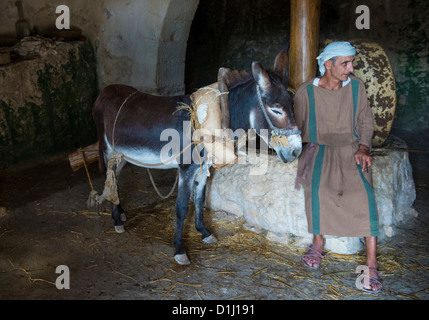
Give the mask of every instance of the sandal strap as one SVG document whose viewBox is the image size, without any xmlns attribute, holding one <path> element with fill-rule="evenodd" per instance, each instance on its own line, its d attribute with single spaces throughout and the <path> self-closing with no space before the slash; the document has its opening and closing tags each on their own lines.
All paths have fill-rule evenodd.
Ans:
<svg viewBox="0 0 429 320">
<path fill-rule="evenodd" d="M 381 282 L 380 283 L 382 272 L 379 272 L 377 269 L 373 268 L 368 268 L 368 273 L 371 272 L 376 273 L 375 276 L 372 276 L 368 275 L 369 285 L 373 284 L 377 284 L 381 286 L 379 288 L 377 291 L 373 291 L 369 289 L 367 289 L 363 287 L 361 289 L 362 291 L 370 293 L 376 293 L 380 292 L 383 286 Z M 364 272 L 363 270 L 362 273 Z M 363 281 L 362 282 L 363 284 Z"/>
<path fill-rule="evenodd" d="M 380 292 L 383 286 L 381 282 L 379 280 L 381 279 L 370 276 L 369 279 L 369 283 L 370 285 L 374 284 L 378 284 L 380 286 L 378 290 L 374 291 L 373 291 L 369 289 L 363 288 L 364 291 L 370 293 L 376 293 Z"/>
<path fill-rule="evenodd" d="M 317 259 L 321 260 L 320 259 L 325 257 L 326 255 L 321 252 L 320 252 L 312 247 L 313 246 L 309 246 L 307 249 L 307 250 L 303 257 Z"/>
<path fill-rule="evenodd" d="M 320 252 L 312 247 L 313 246 L 309 246 L 307 249 L 306 255 L 314 255 L 322 257 L 326 256 L 321 252 Z"/>
<path fill-rule="evenodd" d="M 375 272 L 376 274 L 376 276 L 374 277 L 375 276 L 370 276 L 370 278 L 375 278 L 377 280 L 377 281 L 382 279 L 382 275 L 383 273 L 378 271 L 378 269 L 372 268 L 368 268 L 368 271 L 371 272 Z"/>
</svg>

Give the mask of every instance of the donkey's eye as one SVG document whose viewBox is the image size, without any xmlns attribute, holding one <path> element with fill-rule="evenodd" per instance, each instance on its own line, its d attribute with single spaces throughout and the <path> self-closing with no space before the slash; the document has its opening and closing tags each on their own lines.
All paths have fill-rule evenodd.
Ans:
<svg viewBox="0 0 429 320">
<path fill-rule="evenodd" d="M 270 112 L 277 116 L 282 116 L 280 117 L 284 116 L 284 111 L 281 105 L 277 103 L 276 103 L 269 108 Z"/>
</svg>

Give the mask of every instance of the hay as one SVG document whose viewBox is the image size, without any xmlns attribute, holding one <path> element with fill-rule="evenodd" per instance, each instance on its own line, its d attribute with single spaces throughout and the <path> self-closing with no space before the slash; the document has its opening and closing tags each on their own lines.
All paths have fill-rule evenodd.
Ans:
<svg viewBox="0 0 429 320">
<path fill-rule="evenodd" d="M 273 279 L 274 281 L 279 283 L 289 288 L 290 289 L 292 289 L 303 295 L 308 299 L 309 298 L 308 295 L 307 295 L 300 290 L 282 281 L 275 279 Z"/>
<path fill-rule="evenodd" d="M 37 282 L 38 281 L 47 283 L 52 285 L 56 285 L 54 282 L 39 278 L 32 278 L 32 273 L 23 268 L 15 267 L 13 263 L 9 260 L 9 264 L 10 263 L 12 267 L 10 270 L 11 271 L 17 271 L 15 270 L 23 271 L 28 277 L 28 281 L 31 283 Z"/>
<path fill-rule="evenodd" d="M 137 281 L 136 279 L 123 273 L 116 270 L 113 270 L 112 273 L 118 274 L 122 276 L 132 280 Z"/>
<path fill-rule="evenodd" d="M 214 296 L 223 299 L 259 299 L 258 292 L 272 290 L 274 296 L 283 296 L 287 298 L 333 300 L 355 299 L 366 295 L 378 297 L 389 288 L 384 282 L 384 287 L 380 294 L 373 295 L 360 291 L 355 287 L 356 267 L 365 264 L 366 257 L 364 253 L 345 255 L 331 253 L 323 259 L 321 267 L 314 271 L 304 267 L 301 260 L 306 248 L 295 248 L 292 244 L 282 244 L 269 241 L 264 234 L 257 234 L 245 228 L 243 219 L 239 218 L 220 220 L 212 217 L 216 214 L 206 209 L 206 221 L 209 221 L 209 227 L 219 240 L 216 244 L 208 245 L 201 242 L 201 234 L 195 230 L 192 204 L 189 209 L 189 214 L 185 222 L 183 237 L 188 255 L 192 263 L 188 271 L 174 264 L 173 257 L 174 247 L 172 242 L 175 222 L 173 201 L 143 208 L 132 209 L 132 215 L 128 221 L 133 227 L 129 229 L 130 234 L 144 243 L 150 243 L 155 250 L 152 256 L 157 259 L 158 267 L 154 267 L 152 274 L 167 264 L 173 266 L 153 279 L 146 282 L 153 294 L 158 294 L 159 299 L 203 299 Z M 378 260 L 379 266 L 385 280 L 408 271 L 427 271 L 427 266 L 415 260 L 413 264 L 405 264 L 402 253 L 383 245 L 383 249 L 379 251 Z M 427 294 L 428 289 L 421 287 L 411 293 L 397 292 L 396 297 L 404 299 L 416 299 Z M 184 277 L 195 272 L 207 274 L 208 281 L 203 283 L 187 282 Z M 232 280 L 236 288 L 228 298 L 223 290 Z M 73 213 L 73 217 L 84 216 L 90 219 L 95 216 L 87 211 Z M 111 271 L 133 281 L 140 281 L 120 270 Z M 248 264 L 249 257 L 260 257 L 255 259 L 255 264 Z M 250 288 L 247 295 L 241 294 L 245 287 Z M 144 219 L 144 223 L 137 222 Z M 159 245 L 169 248 L 165 249 Z"/>
<path fill-rule="evenodd" d="M 166 293 L 162 296 L 161 300 L 164 300 L 167 296 L 172 291 L 176 288 L 177 285 L 187 286 L 194 287 L 202 287 L 202 285 L 200 284 L 195 284 L 179 282 L 177 282 L 173 284 Z"/>
</svg>

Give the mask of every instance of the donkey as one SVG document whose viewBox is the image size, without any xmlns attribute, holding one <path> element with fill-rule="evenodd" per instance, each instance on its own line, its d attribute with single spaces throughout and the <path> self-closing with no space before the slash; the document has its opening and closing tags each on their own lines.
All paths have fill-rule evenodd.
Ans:
<svg viewBox="0 0 429 320">
<path fill-rule="evenodd" d="M 168 161 L 161 160 L 161 150 L 167 143 L 160 138 L 164 129 L 173 129 L 181 135 L 180 150 L 184 150 L 186 139 L 182 139 L 186 131 L 184 124 L 189 122 L 189 115 L 185 110 L 177 111 L 176 107 L 180 104 L 191 104 L 190 95 L 170 96 L 156 96 L 140 92 L 130 86 L 120 85 L 110 85 L 102 90 L 94 103 L 93 116 L 97 128 L 101 167 L 105 168 L 114 150 L 126 156 L 116 167 L 117 178 L 126 162 L 142 167 L 162 169 L 178 168 L 178 193 L 176 203 L 176 224 L 174 237 L 175 259 L 179 264 L 190 264 L 181 240 L 184 221 L 188 211 L 189 200 L 192 194 L 195 208 L 195 227 L 201 233 L 203 243 L 214 243 L 218 240 L 205 226 L 203 216 L 207 175 L 201 174 L 201 168 L 205 173 L 211 165 L 206 161 L 200 163 L 183 161 L 183 153 Z M 283 50 L 277 55 L 273 71 L 267 70 L 258 62 L 253 62 L 251 66 L 251 75 L 245 78 L 227 81 L 220 79 L 219 88 L 230 91 L 228 95 L 222 95 L 222 127 L 234 130 L 241 129 L 246 130 L 253 129 L 269 145 L 273 132 L 287 137 L 289 142 L 288 146 L 277 145 L 273 147 L 282 162 L 293 162 L 301 153 L 302 144 L 300 133 L 295 123 L 293 111 L 293 101 L 284 84 L 287 83 L 286 71 L 287 63 L 287 53 Z M 116 231 L 124 233 L 124 211 L 120 204 L 113 204 L 112 215 Z M 269 129 L 269 134 L 262 137 L 260 133 L 261 129 Z M 222 74 L 227 69 L 220 69 Z"/>
</svg>

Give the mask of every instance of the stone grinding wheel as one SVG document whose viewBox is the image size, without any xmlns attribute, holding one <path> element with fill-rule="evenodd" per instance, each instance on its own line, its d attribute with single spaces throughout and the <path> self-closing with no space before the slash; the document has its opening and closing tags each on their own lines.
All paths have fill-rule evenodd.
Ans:
<svg viewBox="0 0 429 320">
<path fill-rule="evenodd" d="M 349 42 L 355 47 L 357 52 L 354 62 L 354 75 L 360 78 L 365 84 L 369 102 L 373 112 L 374 118 L 374 135 L 372 141 L 373 147 L 381 147 L 386 140 L 391 130 L 395 114 L 397 100 L 396 95 L 396 86 L 393 71 L 387 55 L 381 46 L 375 42 L 364 40 L 350 40 Z M 335 40 L 323 40 L 321 44 L 322 51 L 324 47 Z"/>
</svg>

